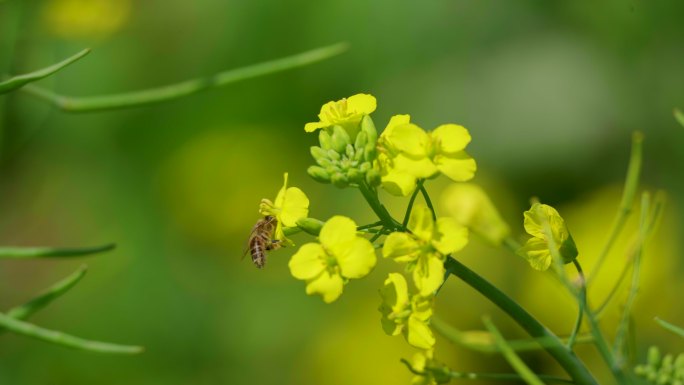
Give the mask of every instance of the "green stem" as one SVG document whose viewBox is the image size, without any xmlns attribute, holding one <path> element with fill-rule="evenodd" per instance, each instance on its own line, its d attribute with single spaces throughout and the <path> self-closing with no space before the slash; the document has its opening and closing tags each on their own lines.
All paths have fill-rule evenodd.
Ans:
<svg viewBox="0 0 684 385">
<path fill-rule="evenodd" d="M 478 352 L 488 354 L 499 353 L 500 351 L 493 342 L 489 333 L 485 331 L 478 330 L 472 331 L 462 331 L 455 328 L 434 315 L 430 321 L 430 326 L 438 333 L 453 343 Z M 553 345 L 553 340 L 546 338 L 533 338 L 529 339 L 524 339 L 508 340 L 507 342 L 512 349 L 518 352 L 535 351 Z M 579 335 L 576 339 L 576 343 L 589 343 L 593 342 L 593 337 L 589 335 Z"/>
<path fill-rule="evenodd" d="M 526 383 L 530 385 L 544 385 L 542 381 L 537 376 L 523 361 L 508 344 L 500 332 L 493 323 L 490 318 L 484 316 L 483 321 L 485 326 L 493 337 L 496 344 L 504 357 Z"/>
<path fill-rule="evenodd" d="M 433 205 L 428 193 L 423 184 L 424 183 L 420 183 L 418 186 L 423 196 L 426 203 L 426 204 L 431 211 L 432 212 L 433 220 L 436 220 L 437 217 L 436 212 Z"/>
<path fill-rule="evenodd" d="M 575 354 L 564 346 L 560 339 L 517 303 L 495 286 L 453 258 L 447 257 L 446 267 L 451 267 L 452 275 L 457 277 L 490 300 L 508 315 L 533 337 L 542 338 L 549 341 L 545 349 L 565 370 L 577 384 L 590 384 L 597 385 L 596 381 L 588 370 Z"/>
<path fill-rule="evenodd" d="M 417 185 L 417 186 L 411 196 L 402 223 L 403 228 L 406 229 L 407 227 L 411 212 L 416 198 L 423 184 L 423 180 L 418 180 Z"/>
<path fill-rule="evenodd" d="M 116 246 L 115 244 L 107 244 L 107 245 L 85 248 L 39 248 L 17 247 L 0 247 L 0 258 L 19 259 L 54 257 L 72 257 L 89 255 L 113 250 Z"/>
<path fill-rule="evenodd" d="M 632 139 L 632 145 L 628 169 L 619 210 L 617 214 L 607 240 L 598 257 L 595 265 L 588 278 L 587 282 L 591 282 L 598 274 L 610 250 L 624 227 L 631 212 L 639 182 L 642 160 L 642 150 L 643 134 L 639 132 L 634 132 Z"/>
<path fill-rule="evenodd" d="M 84 49 L 78 53 L 60 62 L 39 70 L 26 74 L 18 75 L 0 83 L 0 94 L 4 94 L 23 87 L 32 82 L 42 79 L 51 75 L 84 57 L 90 52 L 90 49 Z"/>
<path fill-rule="evenodd" d="M 374 228 L 372 227 L 377 227 L 382 225 L 382 221 L 379 221 L 377 222 L 365 225 L 359 226 L 357 227 L 357 231 L 359 231 Z"/>
<path fill-rule="evenodd" d="M 219 87 L 241 81 L 304 66 L 327 59 L 345 52 L 348 48 L 347 43 L 340 43 L 282 58 L 219 73 L 209 77 L 190 80 L 170 85 L 127 93 L 87 97 L 74 97 L 61 95 L 32 85 L 26 86 L 22 90 L 57 107 L 65 112 L 90 112 L 135 107 L 172 100 L 197 93 L 212 88 Z"/>
<path fill-rule="evenodd" d="M 572 350 L 575 343 L 581 327 L 586 305 L 587 299 L 587 292 L 585 282 L 585 278 L 584 273 L 580 264 L 577 259 L 573 259 L 573 263 L 578 273 L 580 281 L 580 290 L 578 304 L 579 309 L 577 318 L 573 329 L 567 344 L 568 348 Z"/>
<path fill-rule="evenodd" d="M 71 348 L 101 353 L 122 354 L 135 354 L 143 352 L 143 348 L 138 346 L 130 346 L 114 344 L 103 342 L 87 340 L 60 332 L 47 329 L 22 321 L 13 318 L 3 313 L 0 313 L 0 326 L 11 332 L 44 341 Z"/>
<path fill-rule="evenodd" d="M 667 330 L 676 334 L 683 338 L 684 338 L 684 328 L 681 328 L 674 325 L 656 316 L 655 320 L 659 325 Z"/>
<path fill-rule="evenodd" d="M 371 208 L 381 221 L 384 227 L 391 230 L 398 230 L 402 229 L 402 225 L 395 220 L 381 203 L 377 197 L 377 193 L 364 183 L 360 183 L 358 187 L 360 191 Z"/>
<path fill-rule="evenodd" d="M 632 272 L 632 279 L 628 296 L 624 307 L 622 316 L 616 333 L 615 342 L 615 353 L 620 359 L 618 365 L 622 366 L 624 359 L 624 348 L 625 340 L 629 327 L 629 318 L 638 292 L 640 276 L 640 271 L 641 259 L 643 252 L 648 222 L 648 215 L 650 208 L 650 194 L 644 193 L 642 196 L 639 235 L 639 239 Z"/>
</svg>

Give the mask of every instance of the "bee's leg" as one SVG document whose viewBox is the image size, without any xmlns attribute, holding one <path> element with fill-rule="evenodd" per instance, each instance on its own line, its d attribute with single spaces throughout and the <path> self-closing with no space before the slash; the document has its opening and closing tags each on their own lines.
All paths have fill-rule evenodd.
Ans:
<svg viewBox="0 0 684 385">
<path fill-rule="evenodd" d="M 266 247 L 266 250 L 276 250 L 282 247 L 282 244 L 280 240 L 271 240 Z"/>
</svg>

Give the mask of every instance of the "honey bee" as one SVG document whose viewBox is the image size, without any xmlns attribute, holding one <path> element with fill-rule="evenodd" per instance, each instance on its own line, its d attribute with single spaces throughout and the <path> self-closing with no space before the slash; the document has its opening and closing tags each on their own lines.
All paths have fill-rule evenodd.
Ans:
<svg viewBox="0 0 684 385">
<path fill-rule="evenodd" d="M 267 215 L 256 222 L 252 229 L 243 254 L 243 258 L 249 252 L 256 267 L 262 269 L 266 263 L 266 255 L 267 251 L 274 250 L 280 248 L 280 241 L 272 239 L 277 223 L 277 219 L 273 216 Z"/>
</svg>

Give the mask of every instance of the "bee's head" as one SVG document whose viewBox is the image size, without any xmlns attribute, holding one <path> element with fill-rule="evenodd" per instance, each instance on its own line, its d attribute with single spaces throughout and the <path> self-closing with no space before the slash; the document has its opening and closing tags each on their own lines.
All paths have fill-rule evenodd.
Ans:
<svg viewBox="0 0 684 385">
<path fill-rule="evenodd" d="M 275 219 L 274 216 L 270 215 L 266 215 L 264 218 L 265 220 L 270 222 L 274 220 Z"/>
</svg>

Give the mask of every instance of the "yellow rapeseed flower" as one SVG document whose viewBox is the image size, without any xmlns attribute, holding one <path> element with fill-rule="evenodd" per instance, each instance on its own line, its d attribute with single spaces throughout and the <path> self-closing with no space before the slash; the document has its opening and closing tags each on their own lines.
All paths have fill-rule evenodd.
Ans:
<svg viewBox="0 0 684 385">
<path fill-rule="evenodd" d="M 406 196 L 415 189 L 417 179 L 432 178 L 440 172 L 456 182 L 466 181 L 472 178 L 476 170 L 475 160 L 466 153 L 465 149 L 471 138 L 467 129 L 462 126 L 454 124 L 444 124 L 429 132 L 410 122 L 410 115 L 397 115 L 392 117 L 389 123 L 381 135 L 379 141 L 382 157 L 379 157 L 383 186 L 390 194 Z"/>
<path fill-rule="evenodd" d="M 320 121 L 305 124 L 305 132 L 313 132 L 321 128 L 325 128 L 337 125 L 341 126 L 349 133 L 351 138 L 355 138 L 356 134 L 359 130 L 358 127 L 364 115 L 368 115 L 375 111 L 376 107 L 376 99 L 372 95 L 366 94 L 357 94 L 347 98 L 329 102 L 323 105 L 318 116 Z"/>
<path fill-rule="evenodd" d="M 477 234 L 487 241 L 498 246 L 510 235 L 510 229 L 485 191 L 478 185 L 471 183 L 454 183 L 445 189 L 441 197 L 442 206 L 446 209 L 447 213 L 453 217 L 461 224 L 467 227 L 473 232 Z"/>
<path fill-rule="evenodd" d="M 399 263 L 407 263 L 407 271 L 412 272 L 413 280 L 420 294 L 424 296 L 431 295 L 442 284 L 445 271 L 443 264 L 447 255 L 460 250 L 468 243 L 468 230 L 459 224 L 452 218 L 439 218 L 434 222 L 431 211 L 426 207 L 414 208 L 407 226 L 410 233 L 396 232 L 389 234 L 385 241 L 383 248 L 383 257 L 392 258 Z"/>
<path fill-rule="evenodd" d="M 551 206 L 539 203 L 534 203 L 529 210 L 524 212 L 524 225 L 526 232 L 532 236 L 520 250 L 521 254 L 525 257 L 533 268 L 537 270 L 544 271 L 550 267 L 553 260 L 550 248 L 551 246 L 545 230 L 546 223 L 550 230 L 553 241 L 564 263 L 569 263 L 577 257 L 578 253 L 576 246 L 572 237 L 567 228 L 563 219 L 556 210 Z"/>
<path fill-rule="evenodd" d="M 297 226 L 297 221 L 308 216 L 309 199 L 301 189 L 294 187 L 287 187 L 288 179 L 288 173 L 285 173 L 283 186 L 279 191 L 274 202 L 267 199 L 262 199 L 260 206 L 260 213 L 265 216 L 268 215 L 275 216 L 277 220 L 277 224 L 274 239 L 286 243 L 291 243 L 285 236 L 283 232 L 283 227 L 293 227 Z"/>
<path fill-rule="evenodd" d="M 381 290 L 382 303 L 379 309 L 382 314 L 382 326 L 386 334 L 394 336 L 402 334 L 412 346 L 423 349 L 431 349 L 435 343 L 435 338 L 429 326 L 429 321 L 432 314 L 432 296 L 427 297 L 415 295 L 409 300 L 407 284 L 405 278 L 400 273 L 390 273 Z"/>
<path fill-rule="evenodd" d="M 366 239 L 357 235 L 355 222 L 347 217 L 339 216 L 334 216 L 325 223 L 320 232 L 319 239 L 320 243 L 308 243 L 302 246 L 292 257 L 289 263 L 290 272 L 295 278 L 307 281 L 306 294 L 320 294 L 326 304 L 334 301 L 342 294 L 344 285 L 348 280 L 361 278 L 368 274 L 376 264 L 375 250 L 371 243 Z"/>
<path fill-rule="evenodd" d="M 418 373 L 424 373 L 421 375 L 415 375 L 412 379 L 411 385 L 433 385 L 449 383 L 451 379 L 450 370 L 444 365 L 434 360 L 433 355 L 433 350 L 427 350 L 416 353 L 413 357 L 410 363 L 412 369 Z"/>
</svg>

